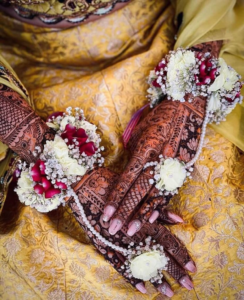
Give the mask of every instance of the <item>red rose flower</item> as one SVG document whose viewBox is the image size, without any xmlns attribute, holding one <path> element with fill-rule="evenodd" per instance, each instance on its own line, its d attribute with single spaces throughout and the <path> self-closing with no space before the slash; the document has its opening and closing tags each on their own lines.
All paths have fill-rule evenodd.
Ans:
<svg viewBox="0 0 244 300">
<path fill-rule="evenodd" d="M 31 175 L 34 182 L 36 182 L 34 189 L 36 193 L 41 195 L 44 194 L 45 198 L 51 198 L 56 195 L 61 193 L 61 189 L 67 189 L 67 188 L 66 184 L 57 181 L 55 184 L 59 187 L 55 188 L 51 181 L 47 179 L 45 172 L 45 165 L 44 161 L 40 160 L 38 160 L 32 168 L 31 171 Z"/>
<path fill-rule="evenodd" d="M 86 143 L 88 137 L 86 134 L 85 130 L 81 128 L 79 129 L 78 130 L 75 126 L 68 124 L 67 124 L 65 128 L 65 130 L 61 135 L 61 136 L 65 141 L 67 138 L 66 144 L 69 145 L 77 145 L 74 143 L 78 142 L 78 145 L 80 153 L 84 153 L 83 152 L 88 156 L 92 156 L 96 151 L 97 150 L 93 142 L 90 142 Z"/>
</svg>

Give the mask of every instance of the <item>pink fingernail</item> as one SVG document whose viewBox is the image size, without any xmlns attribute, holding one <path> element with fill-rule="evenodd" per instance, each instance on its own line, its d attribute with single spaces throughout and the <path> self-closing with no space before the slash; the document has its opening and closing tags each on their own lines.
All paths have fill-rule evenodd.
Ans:
<svg viewBox="0 0 244 300">
<path fill-rule="evenodd" d="M 197 269 L 193 261 L 189 261 L 185 266 L 185 269 L 191 272 L 195 273 L 197 270 Z"/>
<path fill-rule="evenodd" d="M 171 297 L 175 294 L 174 293 L 171 289 L 169 285 L 166 283 L 164 283 L 158 287 L 159 292 L 163 293 L 164 294 L 169 297 Z"/>
<path fill-rule="evenodd" d="M 136 232 L 140 230 L 141 226 L 141 222 L 138 220 L 134 220 L 129 227 L 128 232 L 127 230 L 127 234 L 130 236 L 133 236 Z"/>
<path fill-rule="evenodd" d="M 145 294 L 147 291 L 143 283 L 138 283 L 138 285 L 137 283 L 135 287 L 142 293 Z"/>
<path fill-rule="evenodd" d="M 108 222 L 116 210 L 116 208 L 114 206 L 110 205 L 109 205 L 105 207 L 103 216 L 103 220 L 104 222 Z"/>
<path fill-rule="evenodd" d="M 183 223 L 184 221 L 182 218 L 175 214 L 170 212 L 168 212 L 168 216 L 171 217 L 169 218 L 176 222 Z"/>
<path fill-rule="evenodd" d="M 188 276 L 185 276 L 179 280 L 180 284 L 184 287 L 189 290 L 193 289 L 193 287 L 194 287 L 192 282 L 189 278 Z"/>
<path fill-rule="evenodd" d="M 152 215 L 150 216 L 149 221 L 151 224 L 158 218 L 159 214 L 159 212 L 157 211 L 153 211 Z"/>
<path fill-rule="evenodd" d="M 111 235 L 115 235 L 122 227 L 123 224 L 122 224 L 121 220 L 117 219 L 113 219 L 111 223 L 109 228 L 109 232 Z"/>
</svg>

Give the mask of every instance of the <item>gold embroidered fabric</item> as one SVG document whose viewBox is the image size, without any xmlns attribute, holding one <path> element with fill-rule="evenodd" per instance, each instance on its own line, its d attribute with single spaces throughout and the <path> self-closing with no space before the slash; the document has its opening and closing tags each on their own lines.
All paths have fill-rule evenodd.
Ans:
<svg viewBox="0 0 244 300">
<path fill-rule="evenodd" d="M 34 1 L 28 0 L 0 0 L 0 4 L 2 4 L 8 7 L 11 4 L 14 9 L 16 13 L 25 18 L 31 19 L 37 15 L 44 23 L 57 23 L 65 19 L 71 22 L 80 22 L 84 20 L 92 14 L 97 15 L 102 15 L 107 13 L 111 11 L 114 7 L 116 3 L 120 3 L 129 1 L 131 0 L 38 0 Z"/>
<path fill-rule="evenodd" d="M 174 12 L 168 1 L 146 0 L 134 0 L 124 8 L 95 22 L 64 30 L 38 28 L 12 19 L 2 14 L 0 24 L 0 52 L 11 64 L 29 91 L 32 106 L 43 118 L 54 111 L 63 110 L 69 106 L 79 106 L 83 108 L 88 120 L 96 124 L 101 132 L 106 150 L 106 164 L 119 172 L 126 162 L 126 154 L 122 145 L 121 135 L 134 112 L 147 102 L 146 95 L 147 85 L 145 79 L 149 72 L 155 65 L 173 46 L 175 33 L 173 26 Z M 208 127 L 203 151 L 195 169 L 193 179 L 188 181 L 171 203 L 172 210 L 179 214 L 185 219 L 185 224 L 171 227 L 172 231 L 179 237 L 189 250 L 197 265 L 199 271 L 192 276 L 195 288 L 190 292 L 172 282 L 176 300 L 219 299 L 233 299 L 242 300 L 244 296 L 244 244 L 243 240 L 244 224 L 244 183 L 243 179 L 244 165 L 244 156 L 234 145 Z M 123 300 L 161 300 L 169 298 L 160 294 L 148 283 L 148 295 L 143 295 L 128 285 L 125 281 L 94 249 L 84 233 L 79 227 L 68 208 L 61 208 L 49 214 L 42 214 L 28 207 L 24 207 L 19 216 L 19 223 L 13 232 L 0 236 L 0 298 L 5 300 L 9 299 L 86 300 L 110 299 Z"/>
</svg>

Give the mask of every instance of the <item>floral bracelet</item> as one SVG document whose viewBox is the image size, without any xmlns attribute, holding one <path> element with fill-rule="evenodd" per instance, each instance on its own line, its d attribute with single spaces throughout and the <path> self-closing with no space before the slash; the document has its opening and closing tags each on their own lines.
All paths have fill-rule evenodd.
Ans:
<svg viewBox="0 0 244 300">
<path fill-rule="evenodd" d="M 34 152 L 34 156 L 39 156 L 39 158 L 35 163 L 31 163 L 29 166 L 24 162 L 18 165 L 21 172 L 16 191 L 21 202 L 34 208 L 41 212 L 48 212 L 56 208 L 61 204 L 65 204 L 65 198 L 71 196 L 73 190 L 71 185 L 79 180 L 88 170 L 92 170 L 95 164 L 99 166 L 103 164 L 104 160 L 100 153 L 104 148 L 99 146 L 101 140 L 99 134 L 96 133 L 96 126 L 86 121 L 82 111 L 77 107 L 74 111 L 69 107 L 65 113 L 55 113 L 50 116 L 47 121 L 48 126 L 56 130 L 56 134 L 53 141 L 47 141 L 45 145 L 42 153 L 40 153 L 41 149 L 37 147 Z"/>
</svg>

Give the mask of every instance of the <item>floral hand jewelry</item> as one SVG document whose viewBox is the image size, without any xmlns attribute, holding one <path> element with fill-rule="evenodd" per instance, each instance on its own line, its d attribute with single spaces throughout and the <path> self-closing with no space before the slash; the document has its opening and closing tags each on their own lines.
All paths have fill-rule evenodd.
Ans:
<svg viewBox="0 0 244 300">
<path fill-rule="evenodd" d="M 243 98 L 240 94 L 242 84 L 240 75 L 233 69 L 221 58 L 218 59 L 211 57 L 210 53 L 197 53 L 190 50 L 179 49 L 171 52 L 156 67 L 150 74 L 148 81 L 150 86 L 148 90 L 148 97 L 151 107 L 155 106 L 165 98 L 172 101 L 188 102 L 192 102 L 194 97 L 204 97 L 207 103 L 205 117 L 202 127 L 201 137 L 195 157 L 185 164 L 185 163 L 176 158 L 169 158 L 160 156 L 160 162 L 148 162 L 144 168 L 155 165 L 154 174 L 154 179 L 149 180 L 151 184 L 156 184 L 156 188 L 160 191 L 161 195 L 176 194 L 178 188 L 182 186 L 187 176 L 193 171 L 192 167 L 200 155 L 203 144 L 207 124 L 215 122 L 218 124 L 234 109 L 237 103 L 241 103 Z"/>
<path fill-rule="evenodd" d="M 225 119 L 225 116 L 231 112 L 237 104 L 242 102 L 242 97 L 240 93 L 242 85 L 240 81 L 240 75 L 233 69 L 221 58 L 218 59 L 211 57 L 210 53 L 196 53 L 190 50 L 179 49 L 171 52 L 156 67 L 150 74 L 148 81 L 150 86 L 148 90 L 150 105 L 152 107 L 159 103 L 166 96 L 168 100 L 184 102 L 187 95 L 190 103 L 194 97 L 199 96 L 207 97 L 209 103 L 208 108 L 209 114 L 208 123 L 219 122 Z"/>
<path fill-rule="evenodd" d="M 96 126 L 86 121 L 82 110 L 76 108 L 74 114 L 71 108 L 67 108 L 67 113 L 55 113 L 49 117 L 47 125 L 57 131 L 53 141 L 47 141 L 45 145 L 42 153 L 40 153 L 40 148 L 37 147 L 34 156 L 41 155 L 36 163 L 31 163 L 29 167 L 25 162 L 21 163 L 18 167 L 22 170 L 16 190 L 21 202 L 34 208 L 41 212 L 48 212 L 56 208 L 61 204 L 65 203 L 64 199 L 71 196 L 73 190 L 71 185 L 79 180 L 89 170 L 93 169 L 95 164 L 102 165 L 104 160 L 101 156 L 100 152 L 104 147 L 98 148 L 101 140 L 100 137 L 96 132 Z"/>
<path fill-rule="evenodd" d="M 156 244 L 155 240 L 152 241 L 152 237 L 146 237 L 144 246 L 142 242 L 135 248 L 133 248 L 134 244 L 133 241 L 128 248 L 127 259 L 121 269 L 125 269 L 126 273 L 129 278 L 133 276 L 135 278 L 140 279 L 144 281 L 157 282 L 158 284 L 162 283 L 163 274 L 162 273 L 163 270 L 167 270 L 167 266 L 169 258 L 165 256 L 164 249 L 160 244 Z"/>
</svg>

